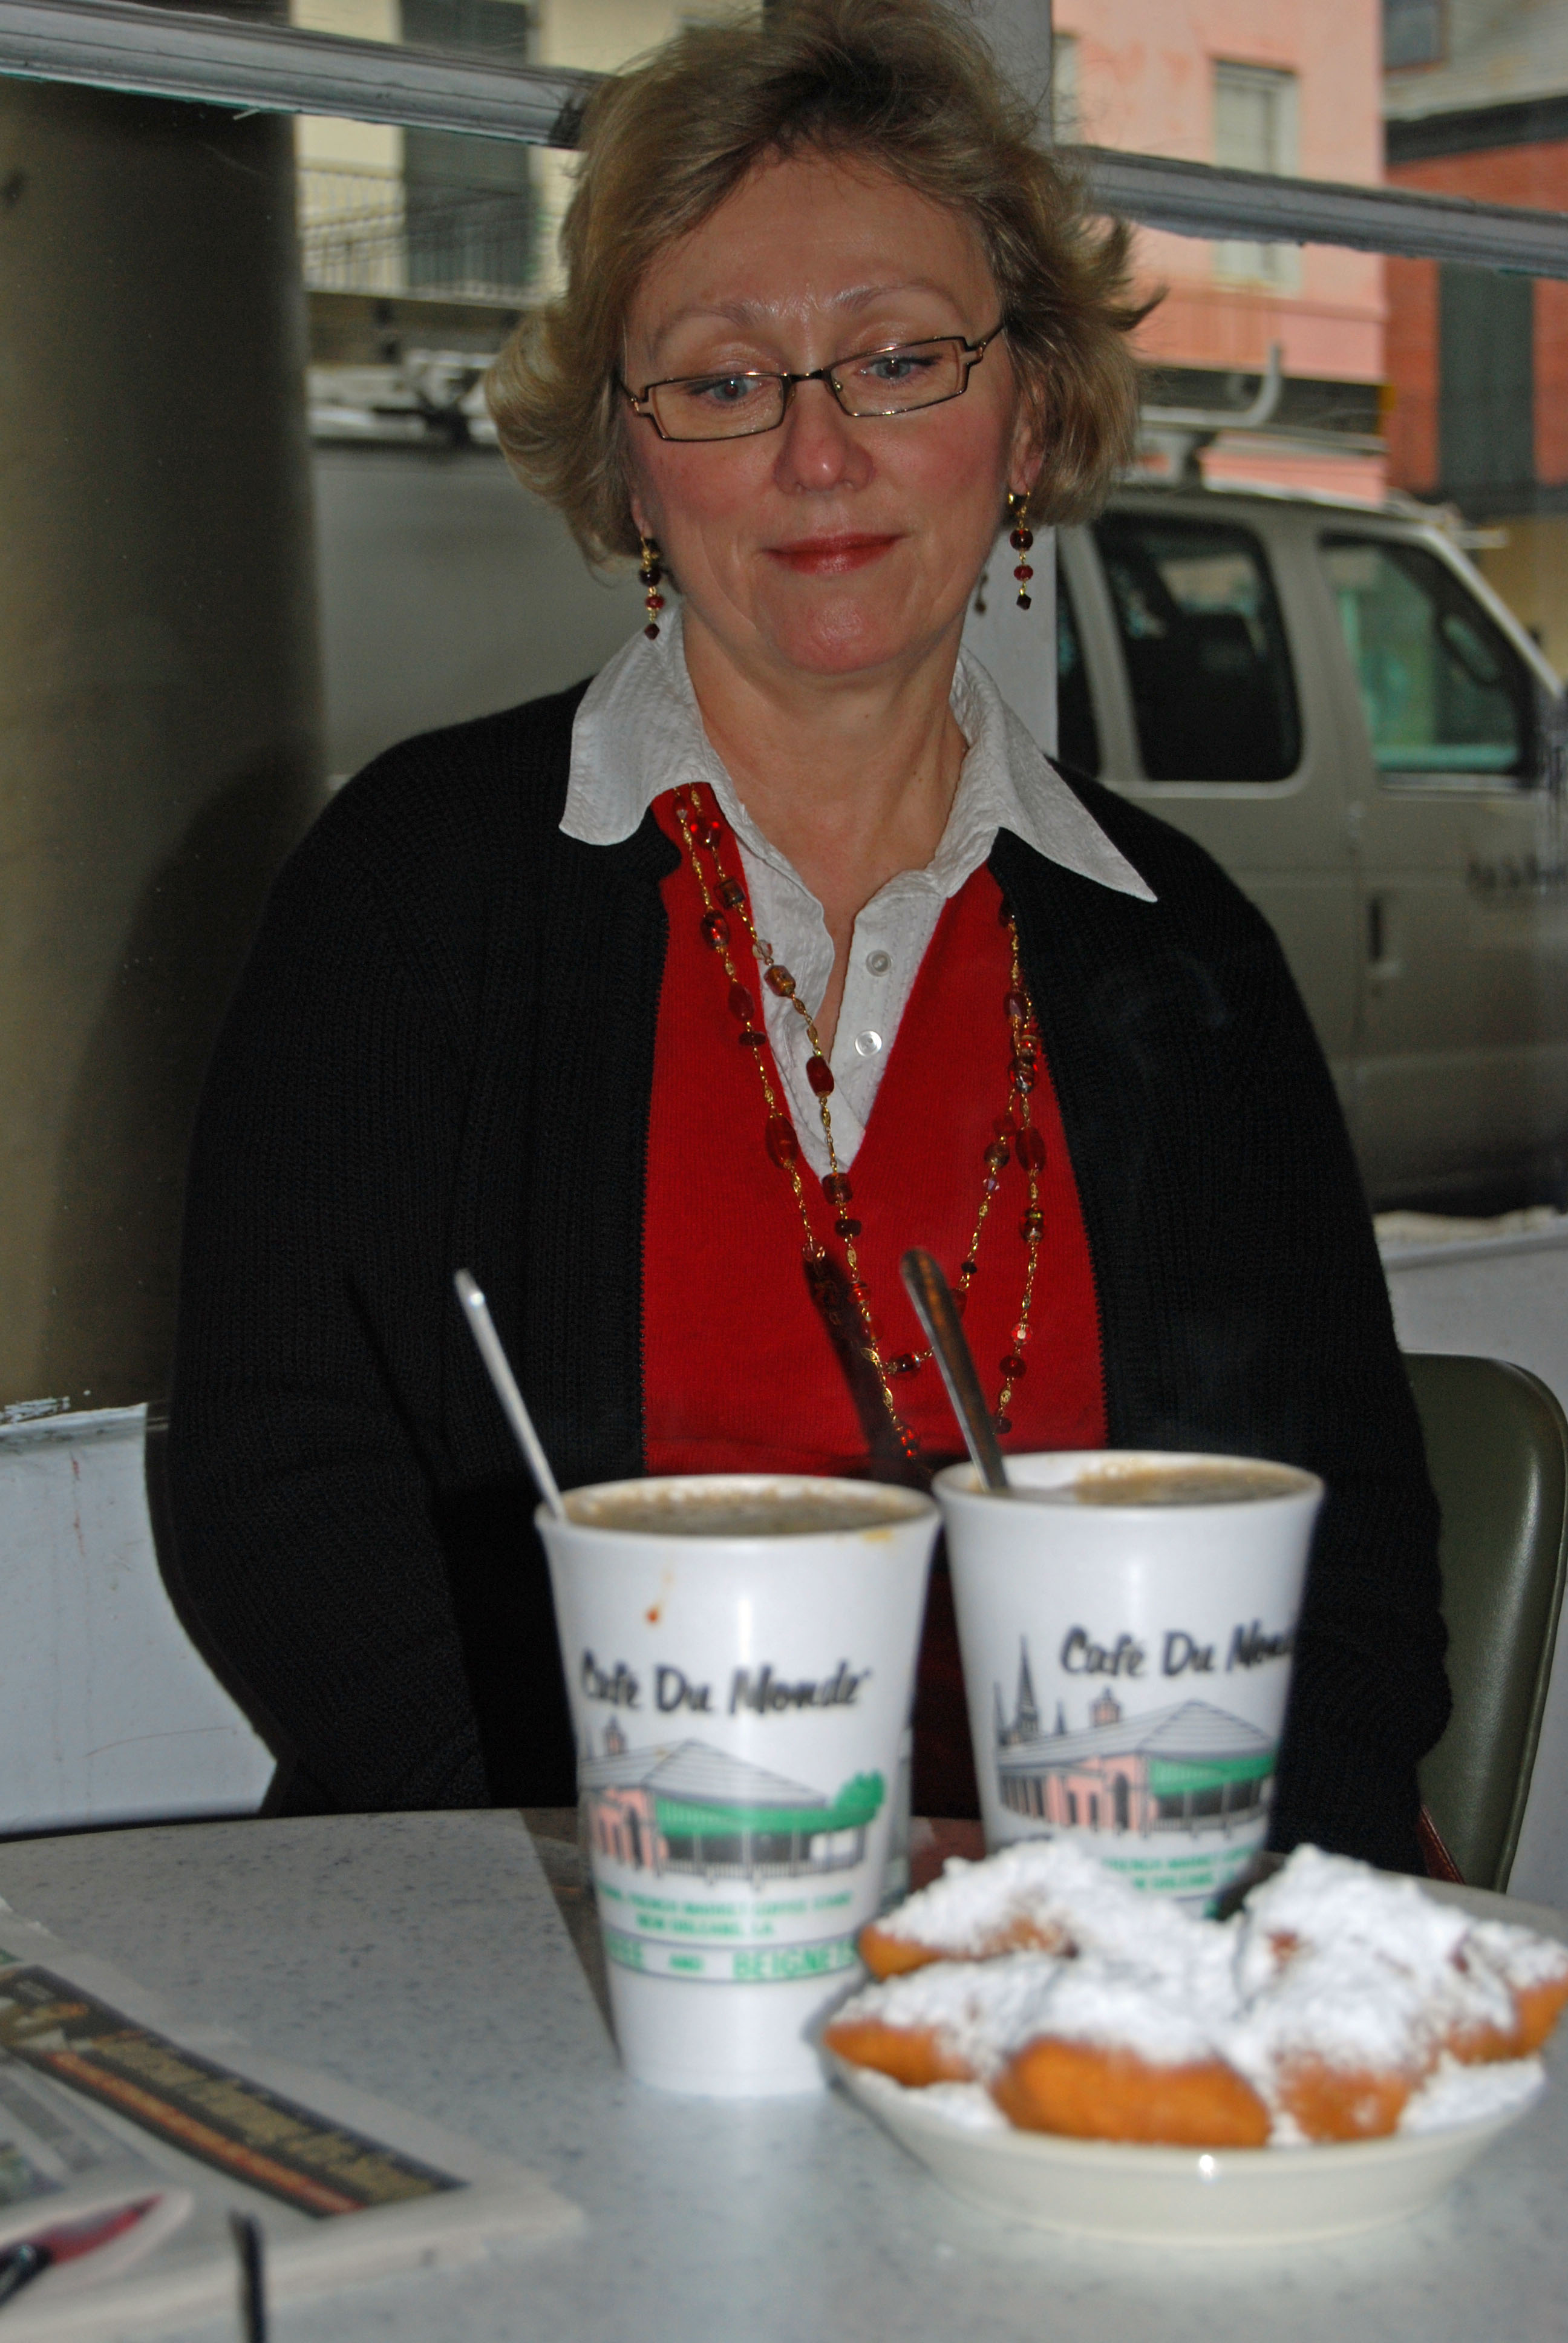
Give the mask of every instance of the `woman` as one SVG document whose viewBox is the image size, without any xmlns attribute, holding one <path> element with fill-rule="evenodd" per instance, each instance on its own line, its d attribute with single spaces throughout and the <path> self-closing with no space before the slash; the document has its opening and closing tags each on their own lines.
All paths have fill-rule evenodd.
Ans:
<svg viewBox="0 0 1568 2343">
<path fill-rule="evenodd" d="M 1228 1449 L 1304 1463 L 1329 1483 L 1301 1634 L 1273 1832 L 1417 1868 L 1415 1763 L 1444 1722 L 1433 1506 L 1358 1182 L 1327 1072 L 1268 928 L 1195 845 L 1101 789 L 1060 779 L 959 646 L 964 611 L 1006 510 L 1028 618 L 1030 521 L 1081 515 L 1130 449 L 1135 407 L 1123 238 L 1093 238 L 980 51 L 936 0 L 811 0 L 752 25 L 694 29 L 594 98 L 565 240 L 568 287 L 498 365 L 492 403 L 513 466 L 563 509 L 588 554 L 641 557 L 649 625 L 590 686 L 395 749 L 339 796 L 284 875 L 212 1071 L 194 1159 L 169 1463 L 186 1609 L 280 1757 L 276 1811 L 570 1800 L 575 1769 L 533 1503 L 449 1293 L 458 1263 L 480 1276 L 563 1483 L 721 1466 L 919 1473 L 957 1443 L 895 1272 L 906 1244 L 930 1243 L 967 1293 L 967 1325 L 1009 1443 Z M 933 1648 L 919 1736 L 916 1801 L 942 1808 L 931 1763 L 963 1748 L 962 1705 Z"/>
</svg>

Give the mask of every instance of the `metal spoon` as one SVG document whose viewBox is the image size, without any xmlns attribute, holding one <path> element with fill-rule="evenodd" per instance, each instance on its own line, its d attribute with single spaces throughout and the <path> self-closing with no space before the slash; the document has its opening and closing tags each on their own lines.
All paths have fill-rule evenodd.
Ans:
<svg viewBox="0 0 1568 2343">
<path fill-rule="evenodd" d="M 910 1298 L 931 1346 L 971 1458 L 984 1487 L 992 1493 L 1006 1493 L 1010 1486 L 990 1414 L 987 1409 L 973 1359 L 945 1274 L 933 1256 L 922 1248 L 911 1248 L 901 1257 L 901 1274 Z"/>
<path fill-rule="evenodd" d="M 495 1390 L 538 1485 L 558 1521 L 568 1517 L 561 1493 L 491 1319 L 484 1293 L 467 1270 L 456 1271 L 453 1283 Z"/>
</svg>

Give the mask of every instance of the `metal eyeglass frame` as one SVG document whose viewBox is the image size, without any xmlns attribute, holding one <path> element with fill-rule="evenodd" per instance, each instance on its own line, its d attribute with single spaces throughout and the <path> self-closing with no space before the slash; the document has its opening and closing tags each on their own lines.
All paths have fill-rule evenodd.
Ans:
<svg viewBox="0 0 1568 2343">
<path fill-rule="evenodd" d="M 635 414 L 649 421 L 661 439 L 672 444 L 705 444 L 757 436 L 782 427 L 797 385 L 820 380 L 828 387 L 842 412 L 850 419 L 890 419 L 924 411 L 963 396 L 971 374 L 992 342 L 1008 330 L 1005 317 L 983 337 L 972 343 L 957 335 L 922 337 L 851 353 L 811 372 L 778 374 L 744 368 L 728 376 L 720 370 L 695 376 L 665 378 L 645 385 L 640 392 L 634 392 L 623 381 L 619 385 Z M 963 371 L 958 388 L 912 407 L 853 410 L 846 405 L 839 373 L 860 360 L 890 355 L 900 349 L 924 349 L 939 344 L 957 345 Z M 731 380 L 779 383 L 783 388 L 779 412 L 775 421 L 738 431 L 694 435 L 675 435 L 667 431 L 648 401 L 656 390 L 678 385 Z"/>
</svg>

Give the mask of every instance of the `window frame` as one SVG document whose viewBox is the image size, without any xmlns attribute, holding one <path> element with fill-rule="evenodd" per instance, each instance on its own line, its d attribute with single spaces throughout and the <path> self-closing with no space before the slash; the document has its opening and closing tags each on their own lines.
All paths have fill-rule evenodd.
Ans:
<svg viewBox="0 0 1568 2343">
<path fill-rule="evenodd" d="M 1154 796 L 1221 803 L 1277 801 L 1298 794 L 1305 788 L 1313 759 L 1312 717 L 1302 658 L 1300 622 L 1293 611 L 1289 558 L 1281 563 L 1263 527 L 1231 508 L 1204 510 L 1199 501 L 1211 491 L 1171 492 L 1154 485 L 1130 485 L 1095 521 L 1084 525 L 1079 534 L 1094 569 L 1111 656 L 1114 660 L 1136 779 L 1109 785 Z M 1271 777 L 1157 776 L 1149 773 L 1133 681 L 1113 587 L 1098 532 L 1103 522 L 1133 524 L 1141 519 L 1168 526 L 1225 529 L 1251 540 L 1261 576 L 1274 606 L 1297 739 L 1295 761 L 1287 772 Z M 1104 710 L 1098 709 L 1101 741 L 1101 779 L 1107 779 Z M 1087 634 L 1081 592 L 1077 604 L 1081 638 Z"/>
<path fill-rule="evenodd" d="M 575 146 L 584 101 L 600 76 L 581 72 L 497 65 L 286 26 L 193 15 L 133 0 L 0 0 L 0 74 L 181 99 L 242 110 L 323 115 L 396 126 L 444 129 L 566 149 Z M 1149 226 L 1215 240 L 1324 244 L 1568 278 L 1568 216 L 1405 190 L 1284 177 L 1080 145 L 1066 150 L 1102 208 Z"/>
</svg>

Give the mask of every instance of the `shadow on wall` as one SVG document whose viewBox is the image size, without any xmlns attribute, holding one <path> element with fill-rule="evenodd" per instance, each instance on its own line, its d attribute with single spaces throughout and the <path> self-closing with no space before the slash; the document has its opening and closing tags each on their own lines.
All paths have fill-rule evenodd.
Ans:
<svg viewBox="0 0 1568 2343">
<path fill-rule="evenodd" d="M 181 1207 L 190 1135 L 206 1065 L 257 925 L 272 879 L 320 800 L 312 745 L 240 775 L 206 802 L 174 852 L 149 880 L 135 908 L 117 978 L 85 1051 L 62 1131 L 60 1167 L 49 1249 L 51 1305 L 44 1345 L 44 1389 L 103 1406 L 129 1404 L 166 1393 L 172 1348 Z"/>
</svg>

